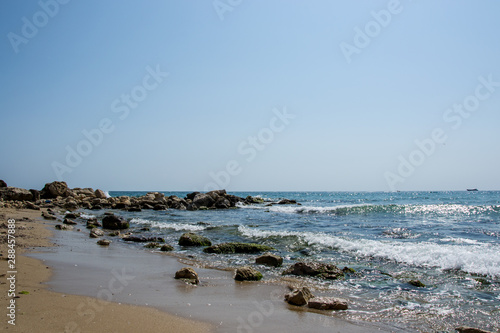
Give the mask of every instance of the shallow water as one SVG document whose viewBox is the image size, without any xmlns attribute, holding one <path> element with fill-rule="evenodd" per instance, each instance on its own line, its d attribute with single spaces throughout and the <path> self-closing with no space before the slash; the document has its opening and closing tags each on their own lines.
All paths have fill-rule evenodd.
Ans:
<svg viewBox="0 0 500 333">
<path fill-rule="evenodd" d="M 149 234 L 165 237 L 167 243 L 174 245 L 179 255 L 190 256 L 213 267 L 225 268 L 254 263 L 255 255 L 207 255 L 198 248 L 183 248 L 176 245 L 181 233 L 192 231 L 208 237 L 215 243 L 230 241 L 256 242 L 272 246 L 285 258 L 284 267 L 298 260 L 316 260 L 354 268 L 357 273 L 346 276 L 343 280 L 324 282 L 310 281 L 326 292 L 349 299 L 351 305 L 349 310 L 337 315 L 347 319 L 386 323 L 397 328 L 424 331 L 452 331 L 455 327 L 465 325 L 496 331 L 500 326 L 500 192 L 412 192 L 390 193 L 340 192 L 275 192 L 231 193 L 244 197 L 248 195 L 263 197 L 266 203 L 229 210 L 199 211 L 165 211 L 119 212 L 131 220 L 132 229 L 150 228 Z M 260 267 L 266 279 L 280 279 L 283 268 L 275 269 Z M 303 205 L 266 205 L 282 198 L 295 199 Z M 113 196 L 140 196 L 146 192 L 109 192 Z M 419 280 L 425 284 L 425 288 L 417 288 L 407 283 L 411 280 Z M 188 192 L 163 192 L 167 195 L 185 196 Z M 101 216 L 105 211 L 84 211 L 89 215 Z M 142 248 L 142 244 L 125 244 L 130 247 Z"/>
</svg>

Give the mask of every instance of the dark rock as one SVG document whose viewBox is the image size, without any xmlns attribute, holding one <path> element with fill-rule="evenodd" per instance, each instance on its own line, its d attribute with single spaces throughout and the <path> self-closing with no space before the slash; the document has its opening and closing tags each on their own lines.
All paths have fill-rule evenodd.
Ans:
<svg viewBox="0 0 500 333">
<path fill-rule="evenodd" d="M 203 236 L 197 235 L 193 233 L 185 233 L 180 237 L 179 241 L 179 245 L 184 246 L 210 246 L 212 245 L 211 241 L 207 238 Z"/>
<path fill-rule="evenodd" d="M 309 276 L 332 280 L 342 278 L 344 275 L 343 271 L 336 266 L 332 264 L 327 264 L 316 262 L 298 262 L 289 267 L 282 275 L 285 275 Z"/>
<path fill-rule="evenodd" d="M 162 210 L 166 210 L 167 208 L 167 206 L 163 204 L 156 204 L 153 208 L 153 210 L 159 211 Z"/>
<path fill-rule="evenodd" d="M 153 237 L 135 236 L 131 236 L 131 235 L 122 238 L 123 241 L 138 242 L 158 242 L 163 243 L 164 241 L 164 239 L 160 237 Z"/>
<path fill-rule="evenodd" d="M 238 281 L 257 281 L 261 280 L 263 276 L 262 275 L 259 271 L 253 268 L 248 266 L 244 266 L 237 269 L 236 272 L 234 279 Z"/>
<path fill-rule="evenodd" d="M 6 201 L 32 201 L 33 197 L 32 193 L 28 190 L 14 187 L 1 187 L 0 190 L 0 198 L 1 198 Z"/>
<path fill-rule="evenodd" d="M 8 187 L 7 186 L 7 185 L 5 181 L 1 180 L 0 181 L 0 188 Z"/>
<path fill-rule="evenodd" d="M 78 213 L 67 213 L 65 216 L 66 219 L 72 219 L 79 218 L 80 216 L 80 214 Z"/>
<path fill-rule="evenodd" d="M 220 197 L 219 197 L 215 203 L 215 208 L 220 209 L 227 209 L 231 207 L 231 203 L 228 199 Z"/>
<path fill-rule="evenodd" d="M 196 195 L 201 193 L 199 192 L 192 192 L 194 193 L 187 194 L 185 199 L 188 200 L 193 200 Z"/>
<path fill-rule="evenodd" d="M 272 247 L 260 244 L 233 242 L 235 243 L 223 243 L 205 248 L 204 251 L 206 253 L 228 254 L 237 253 L 257 253 L 266 251 L 275 250 Z"/>
<path fill-rule="evenodd" d="M 185 267 L 187 268 L 183 268 L 175 273 L 175 279 L 182 279 L 186 280 L 191 283 L 196 284 L 200 283 L 199 282 L 198 274 L 195 272 L 193 268 Z"/>
<path fill-rule="evenodd" d="M 285 301 L 286 301 L 290 304 L 300 306 L 306 305 L 310 299 L 314 297 L 311 292 L 307 287 L 301 287 L 303 288 L 293 290 L 292 292 L 286 295 L 285 296 Z"/>
<path fill-rule="evenodd" d="M 114 231 L 108 234 L 108 236 L 115 237 L 120 235 L 120 231 L 116 230 L 117 231 Z"/>
<path fill-rule="evenodd" d="M 75 221 L 65 218 L 63 222 L 64 224 L 71 225 L 76 225 L 77 223 Z"/>
<path fill-rule="evenodd" d="M 160 249 L 160 251 L 168 252 L 169 251 L 173 251 L 174 249 L 174 247 L 170 245 L 164 244 L 166 245 L 163 245 Z"/>
<path fill-rule="evenodd" d="M 264 199 L 256 197 L 248 196 L 247 195 L 244 202 L 248 204 L 255 204 L 264 203 Z"/>
<path fill-rule="evenodd" d="M 307 306 L 310 308 L 321 310 L 347 310 L 348 306 L 347 301 L 331 297 L 315 297 L 311 299 L 308 302 Z"/>
<path fill-rule="evenodd" d="M 468 327 L 459 327 L 454 330 L 458 331 L 460 333 L 492 333 L 494 332 L 487 331 L 480 329 Z"/>
<path fill-rule="evenodd" d="M 160 246 L 160 244 L 156 242 L 151 242 L 143 246 L 146 248 L 159 248 Z"/>
<path fill-rule="evenodd" d="M 194 201 L 191 203 L 199 209 L 201 207 L 205 207 L 209 208 L 213 206 L 215 204 L 215 200 L 208 194 L 198 193 L 192 200 Z"/>
<path fill-rule="evenodd" d="M 418 287 L 425 287 L 425 283 L 424 285 L 420 280 L 410 280 L 408 283 L 413 286 Z"/>
<path fill-rule="evenodd" d="M 103 218 L 102 222 L 103 228 L 113 230 L 120 230 L 129 228 L 129 224 L 126 220 L 121 217 L 113 215 L 107 215 Z"/>
<path fill-rule="evenodd" d="M 69 196 L 71 194 L 71 190 L 67 186 L 66 182 L 54 181 L 55 182 L 45 184 L 44 188 L 40 191 L 41 198 L 46 199 L 48 199 L 57 198 L 58 196 L 65 197 Z"/>
<path fill-rule="evenodd" d="M 131 207 L 127 210 L 130 212 L 141 212 L 142 210 L 140 207 L 136 206 L 132 207 Z"/>
<path fill-rule="evenodd" d="M 40 193 L 39 191 L 34 189 L 30 189 L 29 191 L 31 192 L 32 196 L 32 201 L 36 202 L 40 200 Z"/>
<path fill-rule="evenodd" d="M 110 240 L 104 239 L 102 239 L 98 241 L 97 240 L 97 244 L 103 246 L 109 246 L 112 241 Z"/>
<path fill-rule="evenodd" d="M 283 262 L 283 258 L 277 255 L 266 253 L 256 258 L 256 264 L 260 264 L 275 267 L 279 267 L 281 266 Z"/>
<path fill-rule="evenodd" d="M 297 201 L 295 200 L 285 199 L 283 199 L 276 204 L 278 204 L 282 205 L 287 204 L 297 204 Z"/>
<path fill-rule="evenodd" d="M 344 273 L 349 274 L 355 274 L 356 272 L 357 271 L 353 269 L 348 267 L 344 267 L 342 270 Z"/>
</svg>

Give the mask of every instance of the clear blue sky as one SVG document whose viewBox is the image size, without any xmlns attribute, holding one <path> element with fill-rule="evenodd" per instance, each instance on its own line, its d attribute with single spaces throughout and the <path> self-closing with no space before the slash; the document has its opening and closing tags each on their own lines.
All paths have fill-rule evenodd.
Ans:
<svg viewBox="0 0 500 333">
<path fill-rule="evenodd" d="M 0 1 L 1 68 L 0 115 L 2 131 L 0 177 L 12 186 L 40 189 L 44 183 L 63 178 L 71 187 L 92 187 L 107 190 L 203 190 L 217 183 L 230 190 L 293 190 L 354 191 L 425 190 L 500 189 L 500 82 L 500 1 L 409 1 L 275 1 L 271 0 L 169 1 L 69 1 L 44 0 L 38 1 Z M 447 140 L 429 144 L 436 127 Z M 451 107 L 466 103 L 474 111 L 460 114 Z M 426 153 L 414 140 L 428 143 Z M 93 144 L 82 132 L 93 133 Z M 412 158 L 415 166 L 400 166 Z M 287 113 L 284 120 L 275 115 Z"/>
</svg>

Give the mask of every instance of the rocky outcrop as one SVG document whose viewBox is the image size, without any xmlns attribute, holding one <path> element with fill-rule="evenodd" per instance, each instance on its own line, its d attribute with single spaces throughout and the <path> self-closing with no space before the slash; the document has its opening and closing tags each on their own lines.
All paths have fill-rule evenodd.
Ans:
<svg viewBox="0 0 500 333">
<path fill-rule="evenodd" d="M 237 281 L 258 281 L 262 279 L 263 275 L 257 270 L 253 268 L 248 266 L 244 266 L 237 269 L 236 272 L 234 279 Z"/>
<path fill-rule="evenodd" d="M 5 181 L 1 180 L 0 181 L 0 188 L 8 187 L 7 186 L 7 185 Z"/>
<path fill-rule="evenodd" d="M 206 253 L 227 254 L 242 253 L 246 253 L 250 254 L 268 251 L 275 249 L 267 245 L 248 243 L 231 242 L 229 243 L 223 243 L 205 248 L 204 251 Z"/>
<path fill-rule="evenodd" d="M 179 245 L 184 246 L 211 246 L 212 242 L 207 238 L 193 233 L 185 233 L 180 237 L 179 241 Z"/>
<path fill-rule="evenodd" d="M 277 255 L 267 253 L 264 254 L 256 258 L 256 264 L 260 264 L 268 266 L 276 267 L 280 267 L 281 266 L 283 262 L 283 258 Z"/>
<path fill-rule="evenodd" d="M 107 215 L 102 219 L 102 224 L 104 229 L 116 230 L 120 230 L 129 228 L 129 224 L 124 218 L 114 215 Z"/>
<path fill-rule="evenodd" d="M 33 197 L 32 193 L 28 190 L 14 187 L 0 187 L 0 198 L 6 201 L 32 201 Z"/>
<path fill-rule="evenodd" d="M 283 272 L 283 276 L 284 275 L 309 276 L 314 277 L 331 280 L 342 278 L 344 275 L 343 271 L 336 266 L 332 264 L 327 264 L 316 262 L 299 262 L 290 266 L 287 270 Z"/>
<path fill-rule="evenodd" d="M 288 294 L 285 295 L 285 301 L 286 301 L 290 304 L 299 306 L 303 306 L 307 304 L 310 299 L 314 297 L 311 292 L 307 287 L 303 287 L 299 289 L 294 289 L 293 291 Z"/>
<path fill-rule="evenodd" d="M 57 198 L 58 196 L 65 197 L 70 196 L 70 194 L 72 194 L 71 190 L 67 186 L 66 182 L 54 181 L 55 182 L 45 184 L 44 188 L 40 191 L 41 198 L 46 199 Z"/>
<path fill-rule="evenodd" d="M 315 297 L 308 300 L 307 306 L 310 308 L 321 310 L 346 310 L 348 309 L 348 305 L 347 301 L 331 297 Z"/>
<path fill-rule="evenodd" d="M 175 279 L 181 279 L 185 280 L 185 281 L 193 284 L 197 284 L 199 283 L 199 279 L 198 275 L 194 270 L 194 269 L 189 267 L 185 267 L 175 273 Z"/>
</svg>

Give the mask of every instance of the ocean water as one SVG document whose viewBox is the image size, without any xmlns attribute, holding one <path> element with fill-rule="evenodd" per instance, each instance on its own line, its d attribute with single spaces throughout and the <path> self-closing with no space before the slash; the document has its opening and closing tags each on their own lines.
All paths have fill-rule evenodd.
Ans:
<svg viewBox="0 0 500 333">
<path fill-rule="evenodd" d="M 455 327 L 465 325 L 496 331 L 500 329 L 500 191 L 482 191 L 476 192 L 401 192 L 397 193 L 369 192 L 230 192 L 241 197 L 258 196 L 265 200 L 265 204 L 241 205 L 236 210 L 186 211 L 172 210 L 164 211 L 118 212 L 130 220 L 133 232 L 145 227 L 151 228 L 147 234 L 164 237 L 167 243 L 174 245 L 177 255 L 193 257 L 211 267 L 225 268 L 254 263 L 255 255 L 216 255 L 203 253 L 201 248 L 184 248 L 176 245 L 181 233 L 192 231 L 210 238 L 214 244 L 231 241 L 255 242 L 272 246 L 285 260 L 282 268 L 259 267 L 267 280 L 280 281 L 283 269 L 298 260 L 314 260 L 355 269 L 357 273 L 347 275 L 345 279 L 333 281 L 309 281 L 317 289 L 329 294 L 347 299 L 350 305 L 350 310 L 332 314 L 341 318 L 387 324 L 400 330 L 453 332 Z M 265 205 L 283 198 L 298 200 L 301 205 Z M 111 196 L 141 196 L 147 192 L 109 192 Z M 426 286 L 420 289 L 407 283 L 411 280 L 420 280 Z M 184 196 L 189 192 L 162 192 L 166 195 Z M 84 211 L 88 215 L 100 216 L 105 211 Z M 143 244 L 121 243 L 125 246 L 141 248 Z"/>
</svg>

